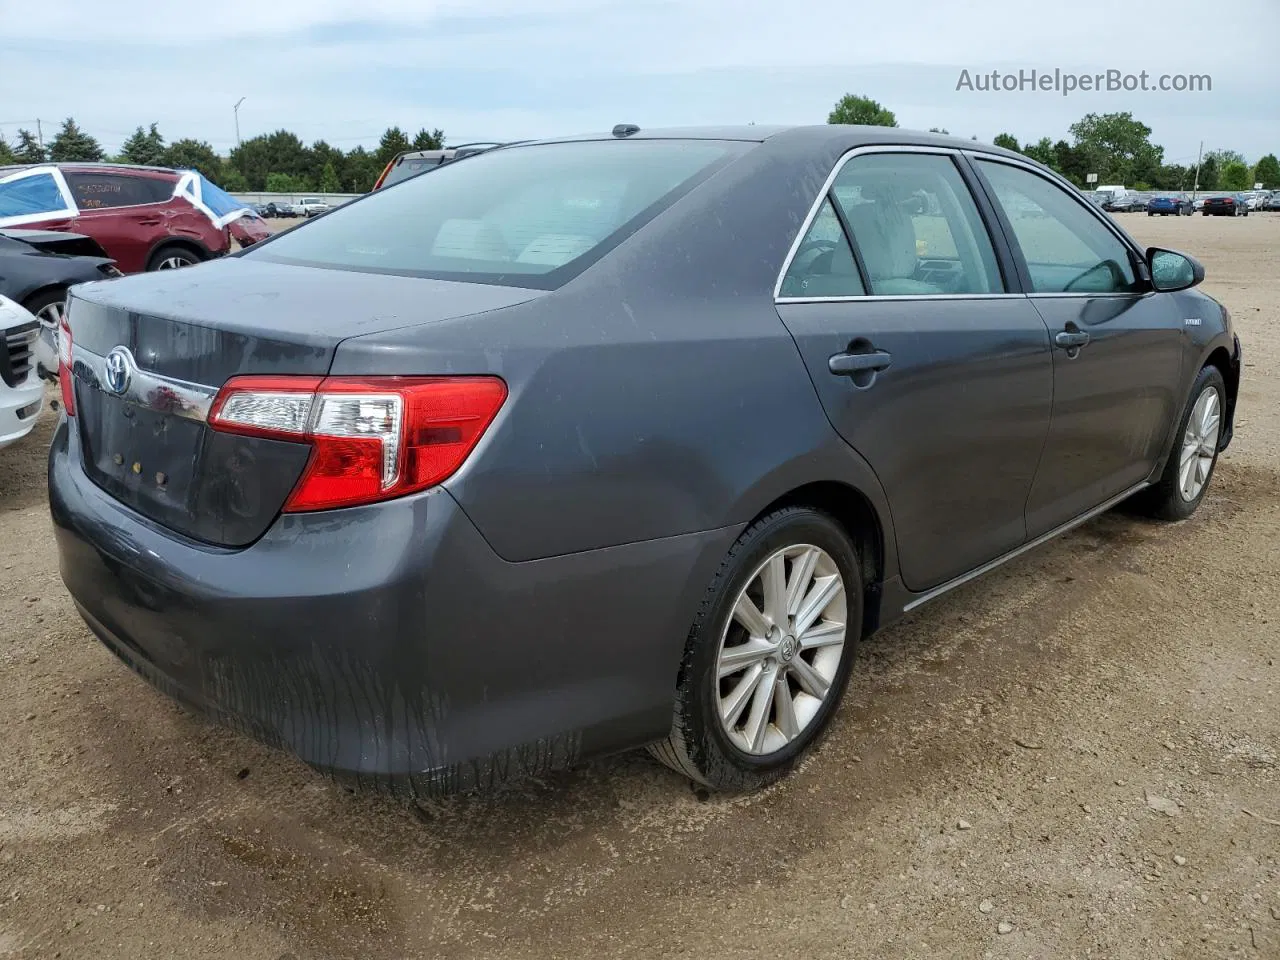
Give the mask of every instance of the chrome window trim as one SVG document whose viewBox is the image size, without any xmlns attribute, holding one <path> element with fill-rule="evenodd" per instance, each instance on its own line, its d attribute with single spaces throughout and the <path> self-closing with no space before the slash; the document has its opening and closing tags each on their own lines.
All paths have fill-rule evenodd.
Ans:
<svg viewBox="0 0 1280 960">
<path fill-rule="evenodd" d="M 858 156 L 883 153 L 939 155 L 957 158 L 965 154 L 961 149 L 935 146 L 882 144 L 855 147 L 842 154 L 823 184 L 789 249 L 774 286 L 774 303 L 853 302 L 900 301 L 949 299 L 984 299 L 1024 296 L 1020 293 L 1005 292 L 996 294 L 876 295 L 813 298 L 805 297 L 782 297 L 782 287 L 793 260 L 844 166 Z M 994 253 L 997 243 L 984 226 Z M 976 207 L 977 199 L 969 196 Z M 966 192 L 970 188 L 966 182 Z"/>
<path fill-rule="evenodd" d="M 124 392 L 118 394 L 104 389 L 106 359 L 72 342 L 72 374 L 90 387 L 146 410 L 169 414 L 202 423 L 207 422 L 209 411 L 219 389 L 204 385 L 159 375 L 143 369 L 133 362 L 128 385 Z"/>
</svg>

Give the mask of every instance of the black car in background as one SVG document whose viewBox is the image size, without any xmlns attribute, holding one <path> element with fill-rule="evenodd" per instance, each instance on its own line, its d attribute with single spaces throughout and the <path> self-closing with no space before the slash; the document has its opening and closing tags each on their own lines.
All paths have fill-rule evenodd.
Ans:
<svg viewBox="0 0 1280 960">
<path fill-rule="evenodd" d="M 1248 216 L 1250 211 L 1246 197 L 1238 194 L 1227 194 L 1209 197 L 1205 200 L 1201 209 L 1203 216 Z"/>
<path fill-rule="evenodd" d="M 22 305 L 41 321 L 42 348 L 36 351 L 42 359 L 39 372 L 49 380 L 56 376 L 56 332 L 63 317 L 67 289 L 74 284 L 122 276 L 114 262 L 94 239 L 80 234 L 51 231 L 8 228 L 0 230 L 0 294 Z"/>
</svg>

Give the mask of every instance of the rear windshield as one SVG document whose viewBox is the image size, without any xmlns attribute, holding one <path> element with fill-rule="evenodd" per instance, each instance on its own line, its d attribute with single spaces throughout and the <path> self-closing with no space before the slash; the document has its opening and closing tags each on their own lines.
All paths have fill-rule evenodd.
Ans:
<svg viewBox="0 0 1280 960">
<path fill-rule="evenodd" d="M 544 144 L 486 152 L 372 194 L 245 252 L 245 257 L 303 265 L 551 289 L 567 281 L 711 173 L 748 148 L 749 144 L 719 141 L 673 140 L 632 140 Z"/>
<path fill-rule="evenodd" d="M 444 158 L 443 156 L 411 157 L 402 158 L 392 166 L 384 178 L 381 189 L 409 178 L 425 170 L 439 166 Z"/>
</svg>

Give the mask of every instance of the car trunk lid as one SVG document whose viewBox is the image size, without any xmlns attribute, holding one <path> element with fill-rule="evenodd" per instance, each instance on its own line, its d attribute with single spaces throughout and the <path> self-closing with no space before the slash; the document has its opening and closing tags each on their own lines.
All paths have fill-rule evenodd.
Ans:
<svg viewBox="0 0 1280 960">
<path fill-rule="evenodd" d="M 251 262 L 234 258 L 187 269 L 154 273 L 76 287 L 71 294 L 68 317 L 73 337 L 74 416 L 85 474 L 103 490 L 142 515 L 187 537 L 224 547 L 241 547 L 256 540 L 277 516 L 310 457 L 308 444 L 215 432 L 204 421 L 214 394 L 230 377 L 242 375 L 325 375 L 338 344 L 348 337 L 456 318 L 516 304 L 540 295 L 533 290 Z"/>
</svg>

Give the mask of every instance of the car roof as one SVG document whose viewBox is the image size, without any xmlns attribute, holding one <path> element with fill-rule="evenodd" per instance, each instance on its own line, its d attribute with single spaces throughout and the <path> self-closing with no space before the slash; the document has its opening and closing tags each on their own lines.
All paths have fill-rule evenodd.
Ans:
<svg viewBox="0 0 1280 960">
<path fill-rule="evenodd" d="M 532 141 L 511 145 L 522 146 L 549 143 L 620 139 L 670 139 L 733 140 L 749 142 L 773 142 L 780 146 L 794 145 L 800 151 L 843 143 L 850 149 L 863 145 L 931 146 L 974 151 L 1028 160 L 1025 156 L 996 146 L 954 136 L 893 127 L 830 124 L 810 125 L 745 125 L 642 128 L 626 137 L 617 137 L 612 132 L 590 133 Z"/>
</svg>

